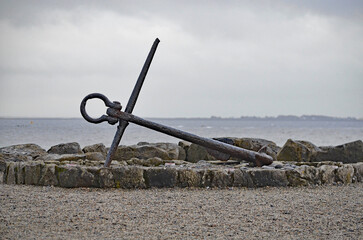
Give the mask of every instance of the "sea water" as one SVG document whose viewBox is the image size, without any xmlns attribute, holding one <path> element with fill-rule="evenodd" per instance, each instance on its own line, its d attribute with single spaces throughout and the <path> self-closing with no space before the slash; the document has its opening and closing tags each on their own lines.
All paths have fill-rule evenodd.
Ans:
<svg viewBox="0 0 363 240">
<path fill-rule="evenodd" d="M 290 138 L 296 140 L 304 140 L 309 141 L 319 146 L 337 145 L 357 140 L 363 140 L 363 121 L 346 121 L 342 120 L 336 121 L 299 121 L 263 120 L 229 119 L 215 119 L 211 118 L 201 119 L 162 119 L 154 118 L 149 120 L 201 136 L 206 137 L 243 137 L 260 138 L 271 140 L 281 147 Z M 104 143 L 108 148 L 111 144 L 116 130 L 116 125 L 113 126 L 106 123 L 96 124 L 91 124 L 82 119 L 20 119 L 0 118 L 0 147 L 26 143 L 34 143 L 39 145 L 45 149 L 49 149 L 52 146 L 60 143 L 77 142 L 83 147 L 89 145 L 97 143 Z M 120 144 L 125 145 L 131 145 L 140 142 L 166 142 L 179 143 L 179 139 L 130 123 L 125 132 Z"/>
</svg>

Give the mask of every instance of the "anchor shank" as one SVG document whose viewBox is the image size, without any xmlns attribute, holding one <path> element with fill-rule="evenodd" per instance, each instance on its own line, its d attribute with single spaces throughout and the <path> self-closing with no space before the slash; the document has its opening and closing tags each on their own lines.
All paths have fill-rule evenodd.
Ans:
<svg viewBox="0 0 363 240">
<path fill-rule="evenodd" d="M 125 112 L 129 113 L 133 113 L 132 112 L 134 108 L 140 92 L 144 81 L 156 51 L 158 45 L 160 41 L 157 37 L 152 46 L 145 62 L 135 85 L 132 93 L 126 106 Z M 122 137 L 125 130 L 128 125 L 128 122 L 125 122 L 121 120 L 120 119 L 114 139 L 108 152 L 104 166 L 109 167 L 111 163 L 113 157 L 121 140 Z"/>
<path fill-rule="evenodd" d="M 267 165 L 272 163 L 273 159 L 266 154 L 244 149 L 212 139 L 208 138 L 201 137 L 193 134 L 160 124 L 146 120 L 137 116 L 114 109 L 108 107 L 107 113 L 109 116 L 116 117 L 125 121 L 134 123 L 141 126 L 155 130 L 159 132 L 185 140 L 199 145 L 225 153 L 229 154 L 231 156 L 247 161 L 256 163 L 257 166 Z"/>
</svg>

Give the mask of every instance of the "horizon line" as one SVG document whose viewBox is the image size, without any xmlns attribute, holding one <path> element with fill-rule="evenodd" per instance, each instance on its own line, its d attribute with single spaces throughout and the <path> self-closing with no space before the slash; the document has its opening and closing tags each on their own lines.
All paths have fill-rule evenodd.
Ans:
<svg viewBox="0 0 363 240">
<path fill-rule="evenodd" d="M 333 119 L 340 120 L 354 120 L 363 121 L 363 117 L 350 117 L 352 116 L 345 117 L 341 117 L 325 115 L 309 115 L 303 114 L 305 115 L 288 115 L 266 116 L 251 116 L 229 117 L 214 116 L 204 117 L 143 117 L 141 118 L 150 119 L 212 119 L 216 120 L 221 119 L 221 120 L 226 119 L 262 119 L 260 120 L 267 119 L 292 118 L 291 119 L 291 121 L 294 117 L 296 120 L 315 120 L 311 118 L 317 117 L 315 118 L 325 118 L 333 120 Z M 84 119 L 80 116 L 81 117 L 30 117 L 0 116 L 0 119 Z M 306 117 L 309 119 L 304 119 L 304 117 Z"/>
</svg>

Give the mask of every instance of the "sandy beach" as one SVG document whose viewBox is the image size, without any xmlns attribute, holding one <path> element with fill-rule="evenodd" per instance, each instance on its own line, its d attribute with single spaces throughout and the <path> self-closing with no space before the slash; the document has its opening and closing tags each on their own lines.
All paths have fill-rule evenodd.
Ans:
<svg viewBox="0 0 363 240">
<path fill-rule="evenodd" d="M 363 183 L 356 183 L 348 185 L 289 188 L 233 189 L 155 189 L 143 190 L 97 189 L 84 188 L 74 189 L 18 185 L 0 185 L 0 234 L 2 239 L 192 239 L 354 239 L 363 239 Z"/>
</svg>

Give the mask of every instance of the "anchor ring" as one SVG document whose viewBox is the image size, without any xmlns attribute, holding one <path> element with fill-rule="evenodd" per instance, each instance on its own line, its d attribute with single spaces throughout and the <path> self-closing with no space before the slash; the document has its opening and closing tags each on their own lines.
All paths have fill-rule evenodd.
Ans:
<svg viewBox="0 0 363 240">
<path fill-rule="evenodd" d="M 112 108 L 117 110 L 121 110 L 122 106 L 121 106 L 120 102 L 115 101 L 111 102 L 105 95 L 98 93 L 92 93 L 88 95 L 82 100 L 80 107 L 80 110 L 83 117 L 86 121 L 97 124 L 106 121 L 110 124 L 112 125 L 116 124 L 119 120 L 116 118 L 106 115 L 102 115 L 101 117 L 97 118 L 93 118 L 88 115 L 85 108 L 86 108 L 86 104 L 89 99 L 92 99 L 97 98 L 102 100 L 107 107 Z"/>
</svg>

